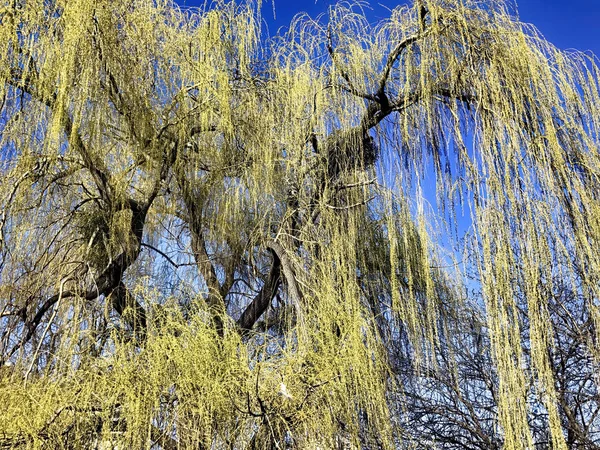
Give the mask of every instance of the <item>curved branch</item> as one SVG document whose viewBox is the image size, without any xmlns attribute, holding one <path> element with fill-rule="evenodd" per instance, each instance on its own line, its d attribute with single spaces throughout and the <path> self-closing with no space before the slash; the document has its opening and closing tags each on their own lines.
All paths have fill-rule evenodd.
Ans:
<svg viewBox="0 0 600 450">
<path fill-rule="evenodd" d="M 268 308 L 276 294 L 280 284 L 282 273 L 285 280 L 290 298 L 296 309 L 298 314 L 300 314 L 301 300 L 301 294 L 296 279 L 293 268 L 293 264 L 282 245 L 275 241 L 268 241 L 267 246 L 273 257 L 273 262 L 268 276 L 259 292 L 246 308 L 238 320 L 237 324 L 243 334 L 251 330 L 254 325 Z"/>
<path fill-rule="evenodd" d="M 333 47 L 333 42 L 331 34 L 331 27 L 328 27 L 328 32 L 327 49 L 330 56 L 334 65 L 338 70 L 343 78 L 346 82 L 348 86 L 339 86 L 344 90 L 356 96 L 372 101 L 379 102 L 379 97 L 363 92 L 359 91 L 354 85 L 351 80 L 347 72 L 337 61 L 335 51 Z"/>
<path fill-rule="evenodd" d="M 271 250 L 273 257 L 273 262 L 269 273 L 260 291 L 254 298 L 246 308 L 238 320 L 237 324 L 242 333 L 246 333 L 250 331 L 254 325 L 266 310 L 275 296 L 280 284 L 280 277 L 281 261 L 275 252 Z"/>
<path fill-rule="evenodd" d="M 269 241 L 268 247 L 276 256 L 279 259 L 281 267 L 287 286 L 289 294 L 293 303 L 299 308 L 301 303 L 301 295 L 293 268 L 293 262 L 291 261 L 282 245 L 275 241 Z"/>
</svg>

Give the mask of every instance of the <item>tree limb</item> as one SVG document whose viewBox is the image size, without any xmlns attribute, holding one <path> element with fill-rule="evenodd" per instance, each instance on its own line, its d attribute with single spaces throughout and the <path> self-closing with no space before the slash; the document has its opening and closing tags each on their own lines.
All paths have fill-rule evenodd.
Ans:
<svg viewBox="0 0 600 450">
<path fill-rule="evenodd" d="M 274 250 L 271 249 L 273 260 L 270 271 L 260 291 L 245 309 L 237 322 L 238 326 L 243 333 L 249 332 L 268 307 L 275 295 L 279 287 L 281 279 L 280 280 L 281 261 Z"/>
</svg>

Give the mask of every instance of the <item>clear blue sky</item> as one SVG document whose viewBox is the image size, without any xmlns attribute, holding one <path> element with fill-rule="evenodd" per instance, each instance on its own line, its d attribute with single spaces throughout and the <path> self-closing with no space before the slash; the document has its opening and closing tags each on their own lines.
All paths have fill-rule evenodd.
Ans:
<svg viewBox="0 0 600 450">
<path fill-rule="evenodd" d="M 600 57 L 600 0 L 516 0 L 521 21 L 534 24 L 549 41 L 562 49 L 573 48 L 580 50 L 591 50 Z M 315 16 L 326 10 L 328 5 L 335 3 L 335 0 L 275 0 L 276 21 L 273 17 L 271 0 L 263 0 L 264 17 L 269 24 L 270 34 L 275 34 L 277 28 L 288 25 L 291 18 L 297 13 L 303 11 Z M 397 5 L 407 3 L 402 0 L 372 0 L 371 4 L 373 9 L 370 14 L 373 20 L 387 16 L 387 10 L 379 4 L 392 8 Z M 195 6 L 204 4 L 204 0 L 177 0 L 179 4 L 187 6 Z"/>
</svg>

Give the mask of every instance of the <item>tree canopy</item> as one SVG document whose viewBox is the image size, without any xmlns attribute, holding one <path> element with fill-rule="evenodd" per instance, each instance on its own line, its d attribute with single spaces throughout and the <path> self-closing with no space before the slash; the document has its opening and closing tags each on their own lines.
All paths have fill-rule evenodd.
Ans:
<svg viewBox="0 0 600 450">
<path fill-rule="evenodd" d="M 296 449 L 339 448 L 591 449 L 600 446 L 599 350 L 600 326 L 600 74 L 594 55 L 558 50 L 517 17 L 515 7 L 502 0 L 422 0 L 396 8 L 379 24 L 368 23 L 359 3 L 339 3 L 318 19 L 299 14 L 284 35 L 267 36 L 257 3 L 216 1 L 200 9 L 181 9 L 170 0 L 1 0 L 0 5 L 0 433 L 0 448 Z"/>
</svg>

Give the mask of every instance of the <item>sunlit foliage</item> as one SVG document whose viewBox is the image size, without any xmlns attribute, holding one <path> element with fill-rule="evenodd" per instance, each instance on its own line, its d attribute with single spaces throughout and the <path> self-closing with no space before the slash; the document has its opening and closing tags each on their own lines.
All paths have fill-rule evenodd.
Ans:
<svg viewBox="0 0 600 450">
<path fill-rule="evenodd" d="M 403 414 L 410 405 L 405 376 L 426 377 L 445 372 L 458 395 L 472 377 L 461 377 L 466 355 L 484 347 L 496 385 L 491 427 L 503 449 L 522 449 L 542 445 L 533 431 L 532 404 L 553 449 L 566 449 L 568 436 L 554 355 L 557 285 L 571 294 L 587 323 L 577 348 L 589 365 L 597 368 L 600 333 L 600 115 L 599 70 L 593 55 L 559 51 L 517 18 L 515 8 L 502 0 L 424 0 L 394 9 L 381 24 L 369 24 L 359 4 L 341 3 L 317 19 L 298 15 L 285 34 L 267 37 L 257 4 L 216 1 L 202 9 L 182 10 L 168 0 L 1 0 L 0 15 L 0 448 L 300 448 L 411 448 L 412 430 L 403 430 Z M 469 341 L 457 356 L 458 316 L 470 311 L 485 340 Z"/>
</svg>

